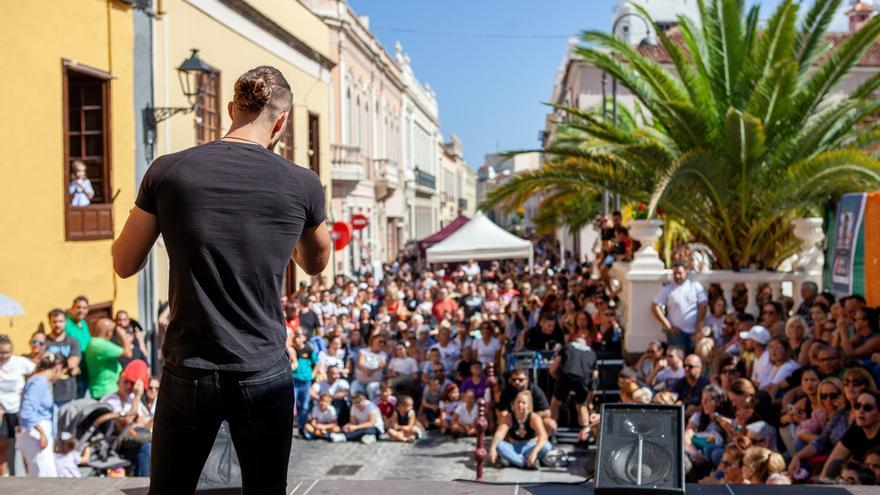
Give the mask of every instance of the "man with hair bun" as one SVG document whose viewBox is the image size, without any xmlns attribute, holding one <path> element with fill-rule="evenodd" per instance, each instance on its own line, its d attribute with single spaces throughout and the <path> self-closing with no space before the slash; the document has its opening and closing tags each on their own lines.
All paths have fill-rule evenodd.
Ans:
<svg viewBox="0 0 880 495">
<path fill-rule="evenodd" d="M 291 359 L 285 348 L 286 332 L 280 300 L 282 274 L 291 258 L 311 276 L 321 273 L 329 260 L 330 240 L 325 221 L 325 197 L 319 177 L 308 169 L 294 165 L 272 152 L 288 124 L 293 98 L 291 87 L 277 68 L 261 66 L 244 73 L 235 83 L 233 100 L 227 106 L 233 124 L 222 139 L 157 158 L 145 174 L 133 209 L 112 250 L 115 272 L 125 279 L 137 273 L 143 266 L 158 235 L 162 233 L 170 260 L 170 318 L 163 345 L 164 365 L 154 423 L 150 494 L 193 493 L 221 422 L 227 420 L 241 467 L 243 493 L 284 494 L 293 428 L 292 412 L 294 404 Z"/>
</svg>

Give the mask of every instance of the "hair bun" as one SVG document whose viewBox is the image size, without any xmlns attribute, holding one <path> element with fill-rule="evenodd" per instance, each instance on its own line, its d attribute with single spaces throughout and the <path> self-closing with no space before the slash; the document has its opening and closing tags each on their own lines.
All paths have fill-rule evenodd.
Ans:
<svg viewBox="0 0 880 495">
<path fill-rule="evenodd" d="M 243 110 L 250 112 L 260 112 L 266 105 L 269 101 L 272 95 L 272 84 L 264 74 L 250 72 L 246 74 L 237 81 L 235 88 L 236 101 L 238 106 Z"/>
</svg>

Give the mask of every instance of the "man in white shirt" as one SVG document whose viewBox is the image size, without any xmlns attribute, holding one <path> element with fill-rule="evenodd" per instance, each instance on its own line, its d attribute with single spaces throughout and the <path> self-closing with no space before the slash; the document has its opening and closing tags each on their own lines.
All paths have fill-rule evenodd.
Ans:
<svg viewBox="0 0 880 495">
<path fill-rule="evenodd" d="M 694 340 L 698 334 L 697 331 L 701 329 L 707 313 L 707 295 L 705 290 L 699 282 L 689 280 L 687 270 L 684 264 L 680 262 L 675 262 L 672 269 L 673 283 L 664 286 L 654 299 L 651 310 L 656 319 L 660 322 L 667 335 L 667 344 L 678 346 L 689 352 L 694 348 Z M 665 315 L 663 310 L 665 306 Z"/>
<path fill-rule="evenodd" d="M 469 277 L 475 277 L 481 273 L 481 270 L 478 263 L 474 260 L 470 260 L 462 267 L 462 271 Z"/>
</svg>

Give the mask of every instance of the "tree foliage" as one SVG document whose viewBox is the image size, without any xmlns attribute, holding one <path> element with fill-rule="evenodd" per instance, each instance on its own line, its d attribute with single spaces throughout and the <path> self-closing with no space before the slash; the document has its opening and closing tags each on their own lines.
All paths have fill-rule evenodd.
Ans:
<svg viewBox="0 0 880 495">
<path fill-rule="evenodd" d="M 758 27 L 758 5 L 746 11 L 744 0 L 698 0 L 700 24 L 680 16 L 676 35 L 658 32 L 659 42 L 671 60 L 672 70 L 662 66 L 634 47 L 605 32 L 584 31 L 578 57 L 613 76 L 634 95 L 638 103 L 632 111 L 622 111 L 617 126 L 600 112 L 555 105 L 561 115 L 552 139 L 543 151 L 548 162 L 541 170 L 519 174 L 489 193 L 483 206 L 515 207 L 536 194 L 567 200 L 553 202 L 550 212 L 558 223 L 576 227 L 586 223 L 583 217 L 599 208 L 595 197 L 605 189 L 630 201 L 648 203 L 651 216 L 660 207 L 691 234 L 693 240 L 710 246 L 721 268 L 758 267 L 773 268 L 798 249 L 789 221 L 810 213 L 837 195 L 880 186 L 880 162 L 868 151 L 880 138 L 880 125 L 870 118 L 880 110 L 880 100 L 874 96 L 880 85 L 880 72 L 866 78 L 848 95 L 832 94 L 880 34 L 880 17 L 876 17 L 835 47 L 828 40 L 828 26 L 843 0 L 816 0 L 799 22 L 799 2 L 783 0 L 761 31 Z M 634 5 L 647 19 L 648 13 Z"/>
</svg>

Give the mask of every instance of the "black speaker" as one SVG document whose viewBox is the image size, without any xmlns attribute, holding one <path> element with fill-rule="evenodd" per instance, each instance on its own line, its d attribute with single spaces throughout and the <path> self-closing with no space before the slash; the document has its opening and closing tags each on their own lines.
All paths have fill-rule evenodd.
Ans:
<svg viewBox="0 0 880 495">
<path fill-rule="evenodd" d="M 601 422 L 594 483 L 596 495 L 609 495 L 638 493 L 663 494 L 685 494 L 685 472 L 683 443 L 684 411 L 681 406 L 644 404 L 602 404 L 601 409 Z"/>
</svg>

